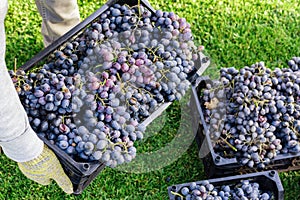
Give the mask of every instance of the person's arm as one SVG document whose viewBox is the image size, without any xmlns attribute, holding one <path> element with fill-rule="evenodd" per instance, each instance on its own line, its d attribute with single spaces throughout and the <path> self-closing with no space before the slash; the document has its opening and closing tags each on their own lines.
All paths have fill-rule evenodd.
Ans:
<svg viewBox="0 0 300 200">
<path fill-rule="evenodd" d="M 31 128 L 29 124 L 27 116 L 23 107 L 21 104 L 11 79 L 7 71 L 4 58 L 5 56 L 5 37 L 4 20 L 7 10 L 7 0 L 4 0 L 4 3 L 0 5 L 0 73 L 0 131 L 0 144 L 2 147 L 4 153 L 10 158 L 18 162 L 22 162 L 31 160 L 36 157 L 42 152 L 43 148 L 43 142 L 39 139 L 35 133 Z"/>
<path fill-rule="evenodd" d="M 15 89 L 6 67 L 5 60 L 5 36 L 4 21 L 8 6 L 7 4 L 7 0 L 2 0 L 0 7 L 0 144 L 6 156 L 17 162 L 20 169 L 25 176 L 34 181 L 40 184 L 46 185 L 50 183 L 51 179 L 55 180 L 60 187 L 67 193 L 73 193 L 73 188 L 72 183 L 63 170 L 55 154 L 40 140 L 32 129 L 29 123 L 28 118 Z"/>
<path fill-rule="evenodd" d="M 1 94 L 0 99 L 0 146 L 2 146 L 4 153 L 10 158 L 16 161 L 21 162 L 27 161 L 32 159 L 41 153 L 42 149 L 43 143 L 36 135 L 34 131 L 30 127 L 27 116 L 20 102 L 6 68 L 5 61 L 5 36 L 4 21 L 8 6 L 7 4 L 7 0 L 2 0 L 0 7 L 0 82 L 1 80 L 0 89 Z M 42 28 L 42 33 L 44 37 L 44 43 L 47 45 L 55 40 L 73 27 L 78 24 L 80 19 L 78 7 L 76 0 L 68 0 L 64 1 L 56 0 L 36 0 L 36 4 L 43 19 Z"/>
<path fill-rule="evenodd" d="M 1 79 L 0 88 L 0 146 L 2 146 L 3 152 L 11 159 L 18 162 L 23 162 L 31 160 L 35 158 L 40 155 L 43 149 L 43 143 L 37 136 L 30 126 L 27 116 L 21 104 L 14 87 L 11 79 L 7 71 L 6 67 L 2 64 L 0 67 L 0 81 Z"/>
</svg>

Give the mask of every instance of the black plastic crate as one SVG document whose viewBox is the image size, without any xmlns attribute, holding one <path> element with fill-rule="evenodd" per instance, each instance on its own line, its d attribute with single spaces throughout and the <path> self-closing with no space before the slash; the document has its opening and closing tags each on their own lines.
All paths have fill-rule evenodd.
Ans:
<svg viewBox="0 0 300 200">
<path fill-rule="evenodd" d="M 50 143 L 46 138 L 40 136 L 47 146 L 51 148 L 57 156 L 61 163 L 66 173 L 72 182 L 74 189 L 74 194 L 80 194 L 99 173 L 105 168 L 104 164 L 98 161 L 92 162 L 77 162 L 63 151 L 55 145 Z M 56 50 L 62 47 L 66 42 L 71 40 L 78 35 L 87 27 L 98 17 L 108 9 L 112 5 L 117 3 L 122 5 L 126 4 L 130 6 L 138 5 L 139 0 L 110 0 L 102 6 L 96 11 L 72 29 L 61 37 L 59 38 L 50 45 L 38 53 L 31 59 L 19 68 L 26 71 L 33 68 L 40 63 L 52 53 Z M 165 110 L 172 103 L 164 103 L 142 123 L 147 126 L 150 123 Z M 199 59 L 195 62 L 195 66 L 199 66 L 202 70 L 203 68 L 209 66 L 209 59 L 204 54 L 200 53 Z M 188 75 L 188 80 L 193 84 L 202 71 L 199 70 L 198 72 L 196 68 Z M 147 8 L 147 9 L 153 13 L 155 12 L 154 8 L 152 7 L 147 0 L 140 0 L 140 4 Z M 201 63 L 203 67 L 201 67 Z"/>
<path fill-rule="evenodd" d="M 210 136 L 209 129 L 204 117 L 204 112 L 203 112 L 205 108 L 201 100 L 200 96 L 202 90 L 206 88 L 206 84 L 212 82 L 208 77 L 202 77 L 198 79 L 196 86 L 192 86 L 192 95 L 190 105 L 193 111 L 192 115 L 193 117 L 194 134 L 196 135 L 195 139 L 199 149 L 199 157 L 202 159 L 206 175 L 206 176 L 210 178 L 215 177 L 220 177 L 247 173 L 258 172 L 259 170 L 255 168 L 250 168 L 239 163 L 236 158 L 224 158 L 216 153 L 214 150 Z M 279 154 L 267 165 L 263 171 L 270 170 L 284 171 L 299 170 L 300 168 L 300 153 L 293 154 L 287 153 L 289 154 Z"/>
<path fill-rule="evenodd" d="M 284 189 L 278 174 L 276 171 L 272 170 L 273 171 L 268 171 L 252 173 L 248 174 L 232 176 L 230 176 L 222 178 L 208 179 L 209 183 L 213 184 L 216 188 L 220 187 L 223 185 L 230 185 L 228 186 L 234 185 L 240 183 L 240 181 L 244 180 L 248 180 L 253 182 L 257 182 L 260 186 L 260 190 L 265 192 L 269 192 L 273 193 L 274 197 L 275 200 L 283 200 L 284 198 Z M 186 186 L 189 186 L 190 183 L 182 183 L 184 184 L 179 184 L 171 186 L 168 187 L 168 189 L 169 199 L 172 200 L 181 199 L 181 197 L 175 194 L 182 190 L 180 189 Z M 195 183 L 199 184 L 204 181 L 203 180 L 202 181 L 198 181 Z"/>
</svg>

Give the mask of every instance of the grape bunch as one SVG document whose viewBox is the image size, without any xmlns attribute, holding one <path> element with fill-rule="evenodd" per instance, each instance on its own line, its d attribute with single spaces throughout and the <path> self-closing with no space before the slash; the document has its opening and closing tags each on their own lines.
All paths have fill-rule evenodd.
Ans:
<svg viewBox="0 0 300 200">
<path fill-rule="evenodd" d="M 182 200 L 182 199 L 191 200 L 230 200 L 228 199 L 234 200 L 238 200 L 245 199 L 243 200 L 251 199 L 268 200 L 275 199 L 273 192 L 267 191 L 261 189 L 259 183 L 245 179 L 233 184 L 227 185 L 218 185 L 220 184 L 215 185 L 206 180 L 199 182 L 192 182 L 187 185 L 183 187 L 178 191 L 171 191 L 172 194 L 175 195 L 175 199 Z"/>
<path fill-rule="evenodd" d="M 208 83 L 206 88 L 203 92 L 202 98 L 205 109 L 206 122 L 209 124 L 210 136 L 213 142 L 215 151 L 221 156 L 227 158 L 237 158 L 238 162 L 251 168 L 256 167 L 259 169 L 265 168 L 277 155 L 291 153 L 296 154 L 300 152 L 299 132 L 300 130 L 300 95 L 299 91 L 300 75 L 296 69 L 296 58 L 288 62 L 290 67 L 281 69 L 277 68 L 273 70 L 268 69 L 263 62 L 244 67 L 238 70 L 233 67 L 229 68 L 224 68 L 220 70 L 220 79 Z"/>
<path fill-rule="evenodd" d="M 34 130 L 64 151 L 77 161 L 100 161 L 111 167 L 115 167 L 120 164 L 132 161 L 136 155 L 135 141 L 143 139 L 143 134 L 146 128 L 142 122 L 147 118 L 164 103 L 181 99 L 190 85 L 188 78 L 195 70 L 195 62 L 198 58 L 198 51 L 194 43 L 189 23 L 172 12 L 164 12 L 159 10 L 153 13 L 142 5 L 133 6 L 114 4 L 96 18 L 78 34 L 53 51 L 38 64 L 27 72 L 20 70 L 16 72 L 10 70 L 10 75 L 24 107 L 28 115 L 30 124 Z"/>
</svg>

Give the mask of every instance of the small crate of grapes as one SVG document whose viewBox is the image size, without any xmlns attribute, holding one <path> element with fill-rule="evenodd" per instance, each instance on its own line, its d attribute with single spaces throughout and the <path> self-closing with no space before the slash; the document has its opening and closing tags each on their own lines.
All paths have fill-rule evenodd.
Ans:
<svg viewBox="0 0 300 200">
<path fill-rule="evenodd" d="M 188 183 L 179 184 L 168 187 L 169 200 L 197 199 L 253 199 L 276 200 L 284 200 L 284 190 L 280 179 L 276 171 L 265 171 L 263 172 L 259 172 L 241 175 L 231 176 L 220 178 L 211 179 Z"/>
<path fill-rule="evenodd" d="M 169 106 L 174 100 L 180 100 L 201 73 L 201 69 L 209 64 L 207 57 L 195 46 L 189 23 L 172 12 L 155 11 L 146 0 L 110 0 L 94 13 L 39 53 L 26 63 L 16 72 L 10 70 L 10 74 L 33 129 L 56 154 L 74 185 L 75 193 L 80 193 L 105 166 L 113 167 L 130 162 L 136 157 L 135 141 L 143 139 L 143 134 L 147 126 Z"/>
<path fill-rule="evenodd" d="M 287 68 L 281 70 L 278 69 L 272 72 L 263 65 L 263 63 L 259 63 L 249 67 L 245 67 L 239 71 L 233 68 L 221 69 L 221 81 L 217 80 L 212 80 L 207 77 L 200 78 L 197 85 L 192 87 L 192 96 L 190 104 L 193 118 L 194 128 L 197 144 L 199 148 L 199 157 L 202 159 L 207 177 L 212 178 L 269 170 L 285 171 L 296 170 L 300 170 L 299 136 L 297 139 L 298 131 L 298 121 L 299 117 L 296 111 L 291 114 L 287 111 L 285 106 L 281 107 L 282 111 L 277 112 L 274 108 L 277 102 L 283 101 L 288 101 L 287 94 L 281 92 L 278 88 L 276 80 L 267 74 L 282 74 L 284 76 L 300 76 Z M 237 87 L 238 80 L 243 80 L 243 85 L 247 79 L 244 74 L 244 70 L 253 73 L 256 78 L 251 78 L 249 84 L 258 77 L 264 76 L 265 84 L 261 90 L 273 92 L 273 96 L 266 92 L 267 95 L 257 96 L 251 96 L 253 91 L 257 93 L 258 89 L 253 90 L 250 86 L 245 89 L 247 96 L 244 98 L 237 97 L 244 92 Z M 285 122 L 286 119 L 291 120 L 294 126 L 289 122 Z M 228 78 L 232 78 L 233 82 L 229 83 Z M 291 95 L 289 98 L 298 98 Z M 285 115 L 279 112 L 285 112 Z M 294 95 L 298 96 L 295 91 Z"/>
</svg>

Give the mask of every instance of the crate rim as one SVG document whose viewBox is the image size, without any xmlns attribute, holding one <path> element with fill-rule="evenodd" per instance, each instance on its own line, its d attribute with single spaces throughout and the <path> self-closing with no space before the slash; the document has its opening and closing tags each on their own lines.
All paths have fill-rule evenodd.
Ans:
<svg viewBox="0 0 300 200">
<path fill-rule="evenodd" d="M 198 184 L 201 183 L 206 180 L 210 182 L 209 183 L 213 184 L 216 183 L 223 181 L 235 181 L 243 179 L 249 179 L 251 178 L 263 176 L 271 180 L 276 183 L 277 188 L 277 196 L 279 196 L 277 200 L 283 200 L 284 190 L 281 180 L 277 171 L 273 170 L 270 170 L 266 171 L 251 173 L 246 174 L 229 176 L 217 178 L 207 179 L 200 180 L 198 181 L 193 181 Z M 171 192 L 174 187 L 178 187 L 181 188 L 188 185 L 193 182 L 187 182 L 185 183 L 177 184 L 169 186 L 168 186 L 167 190 L 168 190 L 169 197 L 171 200 L 171 195 L 174 196 Z"/>
</svg>

